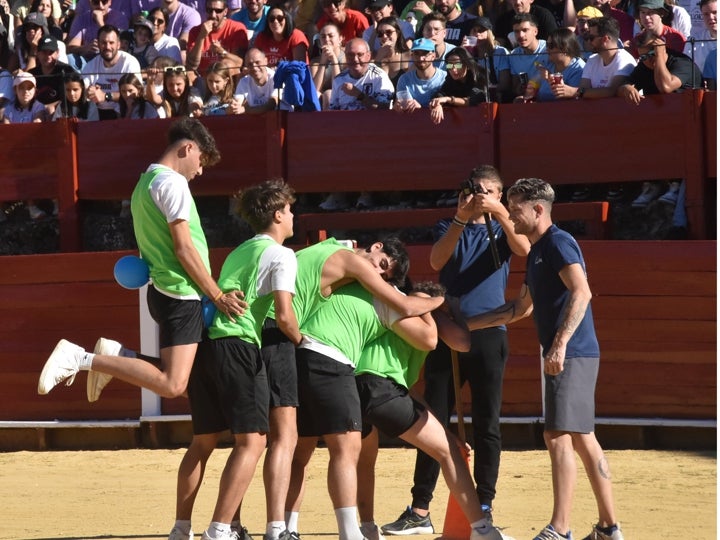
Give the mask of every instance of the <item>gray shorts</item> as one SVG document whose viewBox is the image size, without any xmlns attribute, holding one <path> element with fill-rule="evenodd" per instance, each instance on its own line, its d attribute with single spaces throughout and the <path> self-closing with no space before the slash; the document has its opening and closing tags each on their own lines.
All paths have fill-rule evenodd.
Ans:
<svg viewBox="0 0 720 540">
<path fill-rule="evenodd" d="M 573 358 L 565 360 L 563 372 L 555 376 L 545 374 L 545 431 L 561 431 L 587 434 L 594 431 L 595 411 L 595 389 L 599 367 L 599 358 Z"/>
</svg>

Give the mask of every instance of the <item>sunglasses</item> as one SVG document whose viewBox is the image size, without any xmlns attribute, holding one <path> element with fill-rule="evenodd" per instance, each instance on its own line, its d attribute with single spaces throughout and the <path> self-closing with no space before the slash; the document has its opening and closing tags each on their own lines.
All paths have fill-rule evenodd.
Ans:
<svg viewBox="0 0 720 540">
<path fill-rule="evenodd" d="M 268 22 L 284 22 L 285 20 L 285 16 L 283 15 L 275 15 L 267 17 Z"/>
<path fill-rule="evenodd" d="M 220 14 L 225 11 L 226 8 L 218 8 L 206 7 L 206 13 L 211 13 Z"/>
<path fill-rule="evenodd" d="M 446 63 L 446 69 L 454 69 L 459 70 L 463 68 L 464 67 L 462 63 L 458 62 L 459 63 Z"/>
<path fill-rule="evenodd" d="M 157 26 L 164 24 L 166 21 L 164 19 L 160 18 L 155 18 L 152 17 L 148 18 L 148 20 L 151 24 L 155 25 L 159 25 Z"/>
<path fill-rule="evenodd" d="M 388 37 L 392 36 L 395 32 L 394 30 L 389 30 L 385 31 L 378 31 L 377 34 L 380 37 Z"/>
<path fill-rule="evenodd" d="M 94 5 L 104 5 L 108 4 L 110 0 L 91 0 L 91 4 Z"/>
<path fill-rule="evenodd" d="M 186 70 L 184 66 L 168 66 L 164 68 L 164 72 L 166 73 L 179 74 L 184 74 Z"/>
</svg>

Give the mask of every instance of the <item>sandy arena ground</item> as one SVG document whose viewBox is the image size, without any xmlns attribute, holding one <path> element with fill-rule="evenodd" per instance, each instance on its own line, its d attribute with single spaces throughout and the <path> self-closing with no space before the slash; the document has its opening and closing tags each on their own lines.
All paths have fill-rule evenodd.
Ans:
<svg viewBox="0 0 720 540">
<path fill-rule="evenodd" d="M 155 540 L 165 538 L 173 524 L 176 471 L 184 450 L 158 450 L 16 452 L 0 454 L 0 488 L 2 524 L 0 538 L 44 540 L 109 539 Z M 714 452 L 629 451 L 607 451 L 613 476 L 618 513 L 627 540 L 676 539 L 713 540 L 717 539 L 716 456 Z M 496 524 L 507 534 L 519 540 L 530 540 L 550 519 L 552 503 L 548 457 L 544 451 L 505 451 L 503 459 L 494 516 Z M 395 520 L 408 503 L 415 453 L 412 449 L 382 449 L 379 456 L 375 519 L 380 525 Z M 312 460 L 306 499 L 300 518 L 302 540 L 325 540 L 337 536 L 335 520 L 325 486 L 327 451 L 319 448 Z M 220 448 L 212 458 L 194 512 L 194 530 L 201 533 L 209 521 L 215 499 L 219 475 L 229 450 Z M 261 471 L 259 467 L 243 506 L 243 521 L 256 540 L 261 540 L 266 523 Z M 585 476 L 580 471 L 573 512 L 573 529 L 576 540 L 584 538 L 596 518 L 594 501 Z M 430 540 L 439 536 L 443 528 L 448 492 L 441 480 L 430 512 L 437 535 L 417 536 L 418 540 Z"/>
</svg>

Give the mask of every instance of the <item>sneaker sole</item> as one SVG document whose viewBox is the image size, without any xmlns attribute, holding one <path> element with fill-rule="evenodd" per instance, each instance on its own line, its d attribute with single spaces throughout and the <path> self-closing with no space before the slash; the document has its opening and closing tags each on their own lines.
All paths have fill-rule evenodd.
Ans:
<svg viewBox="0 0 720 540">
<path fill-rule="evenodd" d="M 392 531 L 381 529 L 383 535 L 400 536 L 412 535 L 429 534 L 434 534 L 434 528 L 431 526 L 420 526 L 416 527 L 413 527 L 399 531 Z"/>
<path fill-rule="evenodd" d="M 64 349 L 76 346 L 63 338 L 56 344 L 56 346 L 46 362 L 39 378 L 37 392 L 41 395 L 46 395 L 58 384 L 64 380 L 68 379 L 67 385 L 69 386 L 74 382 L 75 374 L 57 381 L 50 377 L 50 373 L 55 369 L 56 358 Z"/>
<path fill-rule="evenodd" d="M 87 400 L 92 403 L 98 400 L 104 388 L 110 381 L 113 377 L 107 374 L 91 370 L 88 372 L 87 385 Z M 93 353 L 112 356 L 118 355 L 122 347 L 120 343 L 101 337 L 96 343 Z"/>
</svg>

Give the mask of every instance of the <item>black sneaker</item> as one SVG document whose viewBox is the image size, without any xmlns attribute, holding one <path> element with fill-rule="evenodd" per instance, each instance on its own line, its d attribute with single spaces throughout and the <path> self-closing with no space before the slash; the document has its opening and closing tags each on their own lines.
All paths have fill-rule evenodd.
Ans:
<svg viewBox="0 0 720 540">
<path fill-rule="evenodd" d="M 385 525 L 381 527 L 383 533 L 389 535 L 402 535 L 425 534 L 434 534 L 434 529 L 429 514 L 423 517 L 414 512 L 410 506 L 402 513 L 396 521 Z"/>
<path fill-rule="evenodd" d="M 248 530 L 245 526 L 241 526 L 239 529 L 235 530 L 235 532 L 240 540 L 253 540 L 252 536 L 249 534 Z"/>
</svg>

